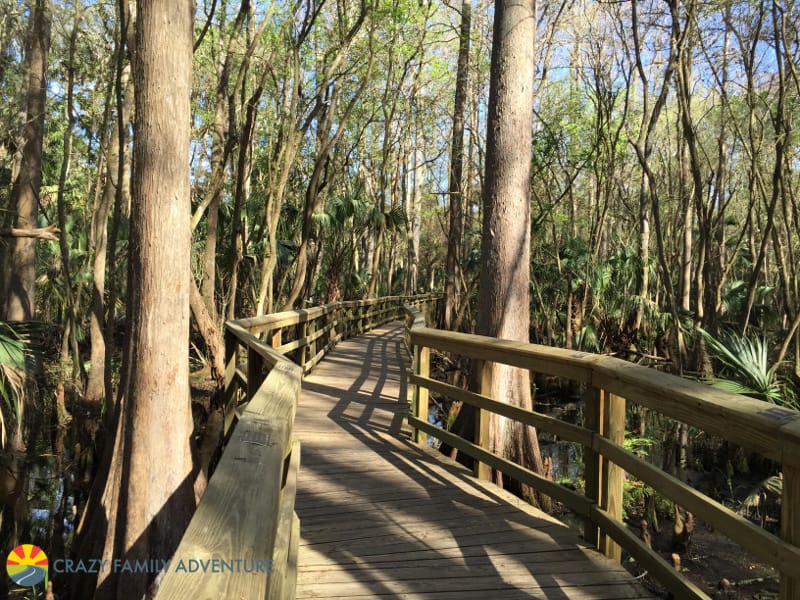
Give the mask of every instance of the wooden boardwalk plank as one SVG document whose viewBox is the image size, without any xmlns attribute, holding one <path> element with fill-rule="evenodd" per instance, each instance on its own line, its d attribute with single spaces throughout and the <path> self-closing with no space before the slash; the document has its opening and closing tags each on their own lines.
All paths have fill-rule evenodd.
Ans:
<svg viewBox="0 0 800 600">
<path fill-rule="evenodd" d="M 588 549 L 572 529 L 495 486 L 474 479 L 465 468 L 411 443 L 405 419 L 408 393 L 404 369 L 407 361 L 399 322 L 378 328 L 370 334 L 340 343 L 304 382 L 293 434 L 302 442 L 302 466 L 300 470 L 296 510 L 302 524 L 298 564 L 297 598 L 501 599 L 531 598 L 592 600 L 652 597 L 619 565 Z"/>
</svg>

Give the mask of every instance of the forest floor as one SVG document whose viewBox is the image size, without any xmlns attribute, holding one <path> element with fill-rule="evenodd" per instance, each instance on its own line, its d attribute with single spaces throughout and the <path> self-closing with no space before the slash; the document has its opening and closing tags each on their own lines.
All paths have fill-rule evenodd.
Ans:
<svg viewBox="0 0 800 600">
<path fill-rule="evenodd" d="M 691 542 L 686 550 L 679 553 L 681 570 L 686 577 L 712 598 L 720 600 L 770 600 L 778 598 L 779 586 L 779 576 L 777 570 L 760 562 L 728 538 L 701 522 L 696 522 Z M 672 563 L 674 520 L 662 516 L 659 532 L 653 532 L 651 544 L 667 562 Z M 643 584 L 656 595 L 663 598 L 670 597 L 665 589 L 642 569 L 634 560 L 624 553 L 623 564 L 635 577 L 641 577 Z M 567 510 L 556 509 L 555 515 L 568 524 L 582 531 L 582 520 Z M 635 523 L 640 522 L 642 515 L 631 515 L 628 526 L 635 531 L 639 529 Z"/>
<path fill-rule="evenodd" d="M 779 585 L 778 573 L 772 568 L 759 562 L 731 540 L 702 523 L 697 523 L 688 550 L 681 554 L 681 570 L 694 583 L 713 598 L 730 600 L 749 599 L 766 600 L 778 597 Z M 672 553 L 672 537 L 673 521 L 669 520 L 662 524 L 661 533 L 655 535 L 651 543 L 668 562 Z M 644 581 L 651 590 L 661 590 L 660 586 L 646 576 Z"/>
</svg>

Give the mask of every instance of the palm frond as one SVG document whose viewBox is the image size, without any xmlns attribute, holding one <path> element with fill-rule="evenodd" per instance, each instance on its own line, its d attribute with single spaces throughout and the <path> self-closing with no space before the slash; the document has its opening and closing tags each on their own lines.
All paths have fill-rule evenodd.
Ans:
<svg viewBox="0 0 800 600">
<path fill-rule="evenodd" d="M 0 322 L 0 398 L 2 402 L 0 406 L 0 447 L 5 446 L 7 435 L 7 416 L 12 417 L 13 421 L 17 426 L 21 425 L 23 412 L 26 376 L 26 368 L 25 345 L 24 341 L 11 326 L 4 322 Z"/>
<path fill-rule="evenodd" d="M 764 400 L 777 404 L 785 404 L 781 385 L 776 376 L 779 364 L 769 365 L 767 345 L 763 339 L 756 337 L 741 336 L 734 333 L 727 334 L 724 339 L 719 339 L 697 326 L 697 331 L 702 337 L 713 356 L 723 365 L 728 377 L 712 380 L 711 384 L 719 388 Z"/>
<path fill-rule="evenodd" d="M 778 474 L 767 478 L 753 487 L 748 494 L 742 501 L 740 511 L 743 512 L 749 509 L 758 508 L 760 501 L 762 490 L 773 494 L 779 498 L 782 497 L 783 489 L 783 480 Z"/>
</svg>

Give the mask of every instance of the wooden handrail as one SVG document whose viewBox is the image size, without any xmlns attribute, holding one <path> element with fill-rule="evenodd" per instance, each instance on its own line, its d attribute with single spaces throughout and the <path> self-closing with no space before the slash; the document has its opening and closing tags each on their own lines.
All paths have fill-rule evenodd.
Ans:
<svg viewBox="0 0 800 600">
<path fill-rule="evenodd" d="M 610 357 L 531 344 L 432 329 L 414 307 L 405 307 L 407 327 L 406 339 L 414 358 L 412 380 L 415 400 L 409 420 L 419 444 L 430 434 L 476 459 L 476 474 L 487 472 L 479 466 L 495 468 L 564 503 L 586 519 L 585 537 L 608 556 L 619 558 L 621 545 L 677 597 L 704 598 L 709 597 L 640 540 L 621 520 L 624 471 L 642 481 L 733 540 L 781 573 L 781 599 L 800 600 L 800 421 L 800 413 Z M 649 464 L 623 447 L 626 400 L 636 402 L 657 412 L 757 452 L 782 464 L 783 482 L 781 537 L 776 537 L 688 485 Z M 584 445 L 586 489 L 585 497 L 487 451 L 478 438 L 474 444 L 427 422 L 427 390 L 475 406 L 480 424 L 486 410 L 557 435 L 562 439 Z M 429 377 L 430 349 L 452 353 L 486 362 L 497 362 L 586 384 L 585 427 L 568 424 L 547 416 L 504 404 L 488 397 L 488 386 L 482 386 L 482 393 L 469 392 Z"/>
<path fill-rule="evenodd" d="M 225 449 L 196 512 L 164 576 L 157 596 L 158 600 L 183 600 L 187 598 L 238 598 L 280 600 L 294 598 L 300 522 L 294 510 L 297 477 L 300 463 L 300 444 L 291 437 L 303 375 L 311 370 L 338 341 L 363 333 L 386 322 L 400 318 L 404 304 L 428 308 L 437 297 L 429 294 L 409 297 L 396 296 L 337 303 L 227 322 L 225 327 L 226 367 L 223 401 Z"/>
</svg>

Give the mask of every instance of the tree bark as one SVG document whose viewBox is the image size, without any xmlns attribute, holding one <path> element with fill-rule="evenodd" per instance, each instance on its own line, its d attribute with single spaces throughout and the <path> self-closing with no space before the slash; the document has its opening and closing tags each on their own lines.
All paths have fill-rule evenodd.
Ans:
<svg viewBox="0 0 800 600">
<path fill-rule="evenodd" d="M 217 317 L 216 294 L 216 264 L 219 216 L 219 210 L 222 204 L 222 194 L 225 181 L 225 168 L 236 141 L 234 136 L 229 135 L 229 84 L 242 28 L 250 8 L 250 0 L 243 0 L 233 26 L 224 59 L 220 66 L 215 96 L 216 100 L 214 118 L 211 130 L 212 148 L 210 182 L 206 197 L 192 219 L 192 230 L 198 224 L 203 213 L 207 210 L 206 235 L 203 257 L 203 272 L 200 285 L 201 294 L 211 318 L 216 321 Z"/>
<path fill-rule="evenodd" d="M 411 157 L 410 171 L 411 187 L 406 207 L 407 211 L 407 281 L 405 294 L 410 295 L 416 294 L 418 289 L 419 253 L 422 219 L 422 182 L 424 170 L 424 165 L 420 164 L 423 158 L 423 153 L 416 144 Z M 421 137 L 417 133 L 417 140 Z"/>
<path fill-rule="evenodd" d="M 77 36 L 81 18 L 80 9 L 76 8 L 74 18 L 73 26 L 69 36 L 68 47 L 66 86 L 66 108 L 67 122 L 63 137 L 63 155 L 58 184 L 57 201 L 58 221 L 60 230 L 66 231 L 67 210 L 65 197 L 67 177 L 69 173 L 71 160 L 72 134 L 76 119 L 73 105 L 74 99 L 75 59 Z M 59 238 L 67 313 L 63 346 L 68 345 L 72 354 L 71 360 L 72 375 L 75 380 L 81 378 L 84 372 L 83 365 L 79 350 L 77 336 L 78 322 L 75 293 L 71 274 L 69 244 L 65 234 Z M 62 364 L 67 357 L 66 353 L 62 353 Z"/>
<path fill-rule="evenodd" d="M 93 217 L 91 239 L 94 250 L 92 298 L 90 321 L 91 359 L 85 390 L 86 399 L 92 403 L 105 399 L 107 409 L 111 403 L 111 387 L 106 371 L 106 356 L 111 354 L 111 341 L 106 339 L 108 333 L 113 332 L 113 324 L 107 323 L 106 314 L 106 278 L 107 266 L 111 272 L 115 262 L 109 260 L 109 246 L 108 223 L 109 213 L 118 194 L 126 196 L 130 193 L 126 188 L 128 182 L 124 174 L 127 170 L 126 137 L 124 133 L 129 123 L 133 92 L 133 83 L 130 76 L 130 68 L 126 63 L 124 46 L 125 33 L 121 31 L 116 66 L 117 121 L 113 124 L 110 139 L 107 147 L 106 174 L 101 195 L 97 199 Z"/>
<path fill-rule="evenodd" d="M 42 153 L 44 133 L 47 87 L 47 65 L 50 46 L 51 16 L 50 0 L 37 0 L 31 10 L 31 24 L 28 45 L 28 61 L 26 111 L 23 146 L 18 175 L 14 182 L 11 194 L 11 206 L 15 214 L 15 229 L 32 229 L 37 225 L 42 177 Z M 30 237 L 15 237 L 11 243 L 9 269 L 4 297 L 4 319 L 12 321 L 31 320 L 35 311 L 35 273 L 36 241 Z"/>
<path fill-rule="evenodd" d="M 460 267 L 464 217 L 463 206 L 464 115 L 466 108 L 469 79 L 469 62 L 471 19 L 471 0 L 463 0 L 461 11 L 461 22 L 453 116 L 453 125 L 449 179 L 449 227 L 446 263 L 444 320 L 444 329 L 451 329 L 458 308 L 458 295 L 460 288 Z"/>
<path fill-rule="evenodd" d="M 128 344 L 124 360 L 124 378 L 117 410 L 117 426 L 110 471 L 101 505 L 108 525 L 103 558 L 141 560 L 172 557 L 196 505 L 197 469 L 193 468 L 190 446 L 192 423 L 189 392 L 188 344 L 189 332 L 190 214 L 189 162 L 193 3 L 186 0 L 170 2 L 140 0 L 137 4 L 136 49 L 133 60 L 135 87 L 134 161 L 128 295 Z M 152 578 L 138 574 L 101 572 L 95 598 L 140 598 L 153 596 Z"/>
<path fill-rule="evenodd" d="M 218 389 L 222 388 L 225 372 L 225 364 L 224 347 L 222 341 L 222 337 L 214 319 L 208 309 L 192 274 L 189 272 L 190 282 L 190 302 L 191 314 L 209 353 L 209 361 L 212 378 L 216 381 Z"/>
<path fill-rule="evenodd" d="M 477 334 L 529 342 L 530 310 L 529 294 L 530 278 L 530 171 L 532 138 L 534 53 L 533 45 L 536 31 L 535 7 L 533 0 L 498 0 L 495 9 L 488 115 L 480 279 Z M 498 415 L 492 415 L 489 450 L 505 456 L 543 474 L 543 468 L 536 433 L 533 428 L 520 426 Z M 533 409 L 529 371 L 495 364 L 493 368 L 491 396 L 497 400 L 528 409 Z"/>
</svg>

